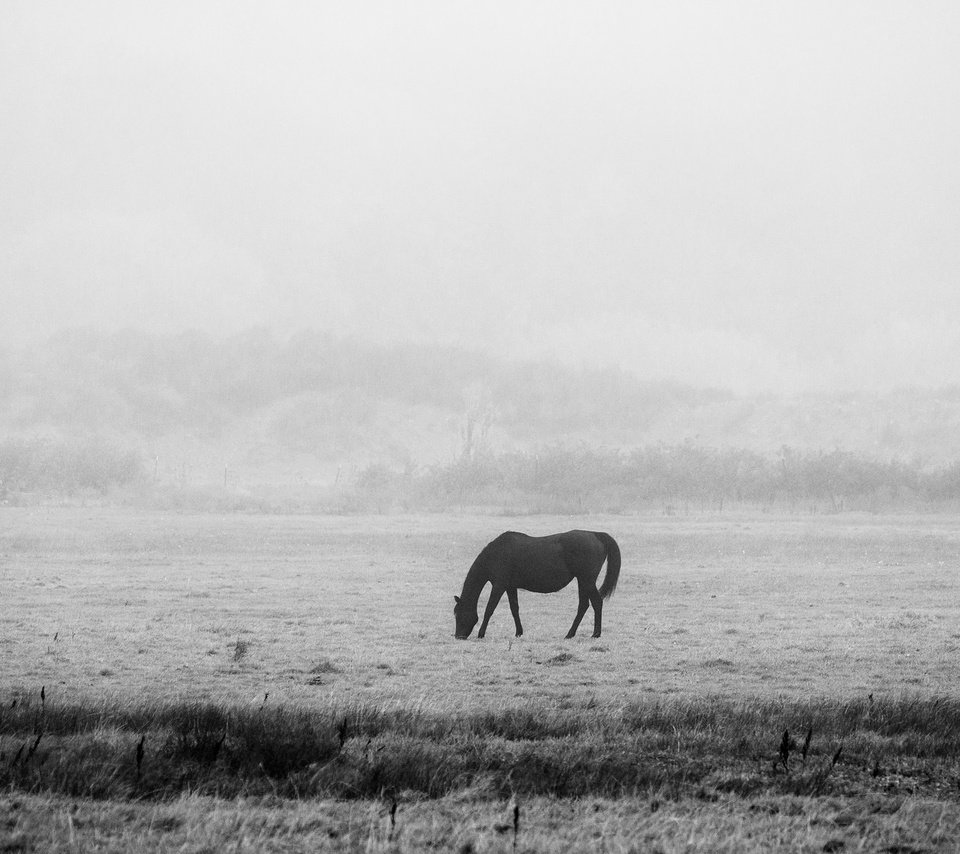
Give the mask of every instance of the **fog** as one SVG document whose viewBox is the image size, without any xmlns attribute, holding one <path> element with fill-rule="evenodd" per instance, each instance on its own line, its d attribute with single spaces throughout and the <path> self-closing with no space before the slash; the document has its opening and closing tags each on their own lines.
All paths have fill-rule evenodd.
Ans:
<svg viewBox="0 0 960 854">
<path fill-rule="evenodd" d="M 0 331 L 6 346 L 27 344 L 66 326 L 228 333 L 263 324 L 275 330 L 327 329 L 380 341 L 414 341 L 476 347 L 501 357 L 554 357 L 579 365 L 619 366 L 640 376 L 748 391 L 875 389 L 956 383 L 960 344 L 960 9 L 953 3 L 454 3 L 4 3 L 0 9 Z"/>
</svg>

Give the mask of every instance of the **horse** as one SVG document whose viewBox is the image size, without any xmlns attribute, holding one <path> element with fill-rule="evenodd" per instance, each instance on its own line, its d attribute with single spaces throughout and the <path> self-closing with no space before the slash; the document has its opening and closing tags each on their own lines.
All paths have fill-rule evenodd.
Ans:
<svg viewBox="0 0 960 854">
<path fill-rule="evenodd" d="M 502 596 L 506 592 L 515 624 L 516 637 L 522 637 L 523 630 L 519 615 L 517 591 L 521 589 L 539 593 L 557 592 L 576 579 L 578 585 L 579 601 L 576 616 L 566 638 L 573 638 L 589 605 L 594 608 L 594 639 L 601 636 L 602 602 L 613 593 L 617 585 L 621 563 L 620 549 L 614 539 L 606 533 L 577 530 L 538 537 L 511 531 L 501 534 L 482 549 L 467 573 L 460 596 L 455 596 L 455 638 L 467 639 L 478 621 L 478 600 L 482 589 L 489 581 L 492 587 L 477 638 L 484 638 L 489 621 Z M 597 580 L 605 560 L 607 568 L 602 586 L 597 589 Z"/>
</svg>

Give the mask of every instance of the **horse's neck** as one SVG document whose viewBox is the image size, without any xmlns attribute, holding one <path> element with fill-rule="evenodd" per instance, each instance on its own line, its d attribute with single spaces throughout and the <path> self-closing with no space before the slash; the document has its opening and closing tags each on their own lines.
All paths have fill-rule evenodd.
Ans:
<svg viewBox="0 0 960 854">
<path fill-rule="evenodd" d="M 461 594 L 461 598 L 465 603 L 474 604 L 478 601 L 481 591 L 488 579 L 485 567 L 479 557 L 474 562 L 466 576 Z"/>
</svg>

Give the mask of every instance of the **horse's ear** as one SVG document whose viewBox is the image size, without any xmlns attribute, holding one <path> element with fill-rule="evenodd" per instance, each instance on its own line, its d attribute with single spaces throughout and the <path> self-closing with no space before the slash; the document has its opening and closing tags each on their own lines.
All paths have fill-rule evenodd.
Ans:
<svg viewBox="0 0 960 854">
<path fill-rule="evenodd" d="M 459 597 L 455 595 L 454 597 L 456 605 L 460 603 L 460 597 Z"/>
</svg>

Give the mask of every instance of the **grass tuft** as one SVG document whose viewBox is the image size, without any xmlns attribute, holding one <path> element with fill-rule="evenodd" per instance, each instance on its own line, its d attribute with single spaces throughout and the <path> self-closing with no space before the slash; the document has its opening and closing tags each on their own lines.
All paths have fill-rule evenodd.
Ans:
<svg viewBox="0 0 960 854">
<path fill-rule="evenodd" d="M 297 707 L 230 707 L 203 702 L 119 706 L 53 703 L 24 697 L 0 715 L 0 781 L 0 788 L 106 798 L 171 798 L 186 792 L 239 796 L 378 798 L 409 792 L 432 798 L 478 788 L 499 799 L 543 795 L 577 797 L 656 793 L 657 803 L 691 794 L 708 799 L 721 793 L 750 796 L 766 793 L 812 796 L 884 790 L 893 780 L 914 792 L 933 791 L 960 777 L 960 701 L 948 698 L 872 700 L 868 716 L 863 703 L 822 700 L 784 702 L 706 698 L 551 710 L 506 708 L 469 715 L 364 705 L 319 711 Z M 779 750 L 771 748 L 767 733 L 771 721 L 781 721 Z M 806 737 L 801 748 L 789 734 L 806 722 Z M 799 749 L 803 763 L 790 761 Z"/>
</svg>

